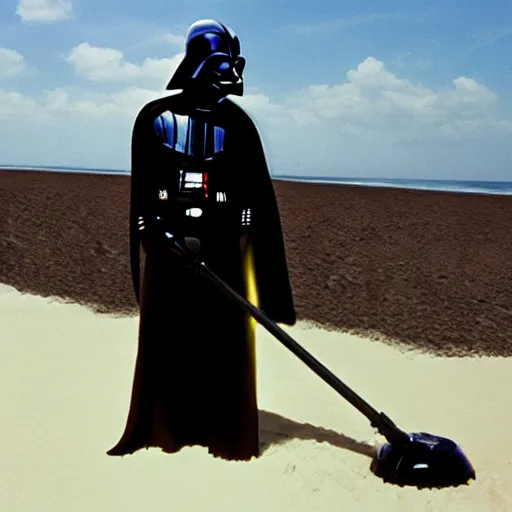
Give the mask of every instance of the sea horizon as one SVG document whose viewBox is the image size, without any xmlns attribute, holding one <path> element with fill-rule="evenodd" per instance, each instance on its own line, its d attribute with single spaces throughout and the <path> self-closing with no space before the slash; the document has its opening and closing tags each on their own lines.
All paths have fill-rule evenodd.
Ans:
<svg viewBox="0 0 512 512">
<path fill-rule="evenodd" d="M 463 193 L 501 195 L 512 195 L 512 181 L 482 180 L 458 180 L 409 178 L 363 177 L 300 175 L 290 175 L 270 174 L 273 180 L 282 181 L 327 184 L 361 186 L 381 188 L 392 188 Z M 108 169 L 65 166 L 14 165 L 0 165 L 0 170 L 36 171 L 112 175 L 130 175 L 130 171 L 125 169 Z"/>
</svg>

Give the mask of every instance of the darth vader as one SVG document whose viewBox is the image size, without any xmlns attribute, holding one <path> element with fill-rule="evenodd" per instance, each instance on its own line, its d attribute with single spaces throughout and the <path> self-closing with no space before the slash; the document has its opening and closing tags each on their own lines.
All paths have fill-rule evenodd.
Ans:
<svg viewBox="0 0 512 512">
<path fill-rule="evenodd" d="M 140 307 L 138 350 L 129 413 L 124 433 L 118 443 L 108 451 L 108 455 L 127 455 L 142 448 L 157 447 L 170 454 L 192 445 L 206 446 L 211 454 L 229 460 L 247 460 L 259 455 L 259 439 L 255 349 L 255 323 L 237 304 L 232 302 L 168 249 L 165 234 L 170 233 L 185 244 L 221 278 L 237 292 L 259 307 L 271 320 L 293 326 L 296 317 L 289 278 L 279 211 L 259 134 L 251 118 L 228 95 L 243 95 L 243 72 L 246 60 L 241 56 L 239 39 L 229 27 L 212 20 L 202 20 L 193 24 L 187 32 L 185 56 L 166 88 L 174 93 L 146 105 L 138 115 L 133 128 L 130 229 L 131 263 L 134 288 Z"/>
</svg>

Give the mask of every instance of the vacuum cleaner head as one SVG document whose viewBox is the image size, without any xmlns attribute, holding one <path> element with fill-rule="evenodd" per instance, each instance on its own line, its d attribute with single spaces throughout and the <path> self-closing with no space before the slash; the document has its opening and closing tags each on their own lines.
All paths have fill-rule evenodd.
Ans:
<svg viewBox="0 0 512 512">
<path fill-rule="evenodd" d="M 392 483 L 402 486 L 415 486 L 419 488 L 448 487 L 468 484 L 470 479 L 476 479 L 475 470 L 468 459 L 456 443 L 448 439 L 425 433 L 414 433 L 409 435 L 409 441 L 404 443 L 386 444 L 379 447 L 371 466 L 372 472 L 386 482 Z"/>
</svg>

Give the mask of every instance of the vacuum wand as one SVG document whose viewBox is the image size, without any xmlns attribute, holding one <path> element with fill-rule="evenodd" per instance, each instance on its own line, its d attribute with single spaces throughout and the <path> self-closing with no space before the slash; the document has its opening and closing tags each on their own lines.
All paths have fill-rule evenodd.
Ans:
<svg viewBox="0 0 512 512">
<path fill-rule="evenodd" d="M 247 310 L 253 317 L 286 347 L 323 380 L 364 415 L 379 432 L 392 444 L 401 443 L 406 445 L 409 441 L 409 435 L 399 429 L 389 417 L 375 409 L 346 385 L 327 368 L 315 358 L 258 308 L 241 296 L 206 266 L 206 264 L 198 259 L 197 255 L 185 246 L 180 244 L 172 234 L 166 233 L 172 251 L 187 259 L 191 267 L 209 280 L 227 296 Z"/>
</svg>

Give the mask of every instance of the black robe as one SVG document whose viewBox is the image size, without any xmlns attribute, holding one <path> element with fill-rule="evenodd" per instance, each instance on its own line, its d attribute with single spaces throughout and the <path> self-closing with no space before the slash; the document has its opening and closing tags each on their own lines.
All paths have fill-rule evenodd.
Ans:
<svg viewBox="0 0 512 512">
<path fill-rule="evenodd" d="M 150 102 L 141 110 L 135 122 L 132 141 L 130 236 L 132 273 L 136 296 L 140 304 L 139 341 L 130 409 L 124 434 L 108 455 L 124 455 L 152 445 L 172 454 L 190 444 L 206 446 L 212 454 L 228 459 L 247 460 L 259 454 L 258 412 L 256 391 L 255 322 L 238 305 L 227 298 L 209 282 L 171 257 L 161 233 L 149 231 L 156 215 L 168 231 L 179 237 L 193 237 L 200 241 L 200 258 L 220 277 L 240 294 L 257 305 L 275 322 L 292 325 L 296 320 L 278 208 L 259 134 L 250 117 L 230 99 L 224 99 L 210 112 L 199 112 L 189 105 L 183 93 Z M 209 182 L 197 192 L 208 190 L 208 198 L 186 204 L 179 193 L 182 170 L 207 172 Z M 178 120 L 190 119 L 196 133 L 206 134 L 186 142 L 187 148 L 177 146 Z M 185 209 L 200 205 L 204 213 L 198 219 L 185 215 Z M 138 231 L 138 220 L 141 216 L 145 222 L 145 231 Z"/>
</svg>

